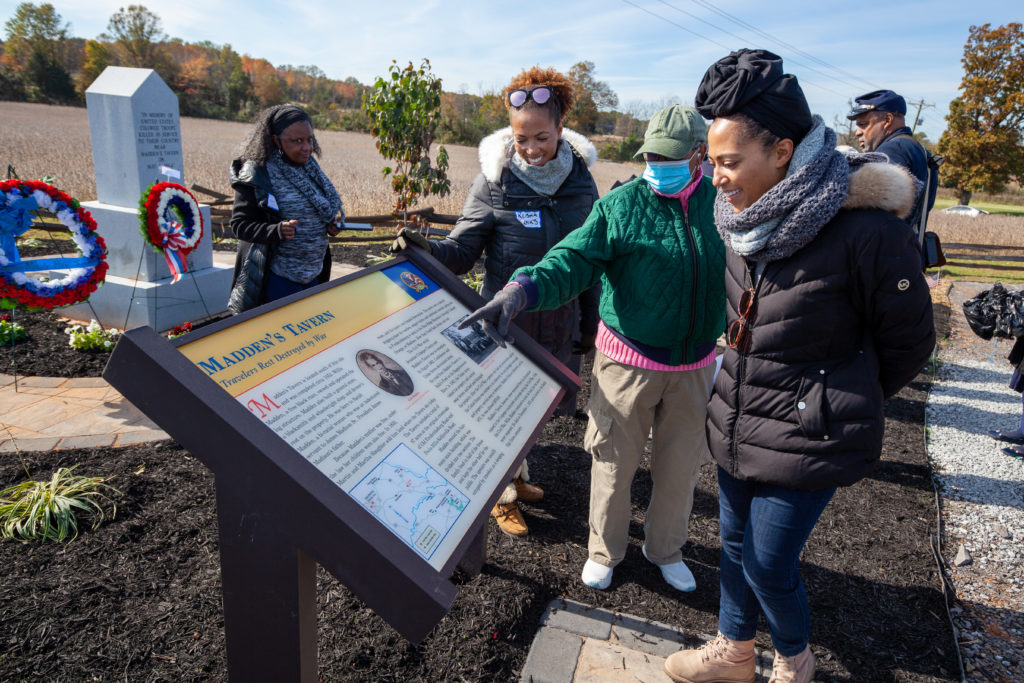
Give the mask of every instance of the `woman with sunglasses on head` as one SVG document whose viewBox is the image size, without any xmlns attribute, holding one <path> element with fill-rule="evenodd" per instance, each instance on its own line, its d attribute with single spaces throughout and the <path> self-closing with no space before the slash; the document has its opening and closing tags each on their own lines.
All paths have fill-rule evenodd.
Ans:
<svg viewBox="0 0 1024 683">
<path fill-rule="evenodd" d="M 764 613 L 776 652 L 771 681 L 811 681 L 815 672 L 807 599 L 797 568 L 800 551 L 837 487 L 851 485 L 871 472 L 881 453 L 884 424 L 883 403 L 916 376 L 935 346 L 931 304 L 914 235 L 900 218 L 913 208 L 915 187 L 908 173 L 879 155 L 845 155 L 835 149 L 836 134 L 812 114 L 795 76 L 784 74 L 780 57 L 763 50 L 738 50 L 710 67 L 698 89 L 695 105 L 704 117 L 713 120 L 708 137 L 717 194 L 715 220 L 726 246 L 727 349 L 708 409 L 708 443 L 718 467 L 721 549 L 719 636 L 700 649 L 679 652 L 666 659 L 665 670 L 675 682 L 755 681 L 754 641 L 759 613 Z"/>
<path fill-rule="evenodd" d="M 650 471 L 653 487 L 645 518 L 642 554 L 657 567 L 668 584 L 681 591 L 695 591 L 696 581 L 682 557 L 698 467 L 708 454 L 705 430 L 706 404 L 715 367 L 715 347 L 725 323 L 724 247 L 711 218 L 715 189 L 699 169 L 706 150 L 706 126 L 694 108 L 676 105 L 653 115 L 638 153 L 647 163 L 643 176 L 608 193 L 598 201 L 586 223 L 553 248 L 537 265 L 516 270 L 515 278 L 463 324 L 478 320 L 500 341 L 517 312 L 549 309 L 601 282 L 600 317 L 584 447 L 592 454 L 588 555 L 581 577 L 584 584 L 599 589 L 609 588 L 615 567 L 626 557 L 631 516 L 631 485 L 651 433 Z"/>
<path fill-rule="evenodd" d="M 238 240 L 234 277 L 228 303 L 229 310 L 237 314 L 261 304 L 281 298 L 330 280 L 331 261 L 327 238 L 342 230 L 344 215 L 340 196 L 315 159 L 321 153 L 309 115 L 298 106 L 286 104 L 270 107 L 260 112 L 238 158 L 232 162 L 230 181 L 235 193 L 230 226 Z"/>
<path fill-rule="evenodd" d="M 410 242 L 424 248 L 456 274 L 467 273 L 485 252 L 485 273 L 481 294 L 488 299 L 506 283 L 517 268 L 538 262 L 550 248 L 583 223 L 599 195 L 589 168 L 598 159 L 595 147 L 583 136 L 562 126 L 562 119 L 575 103 L 572 81 L 554 69 L 534 67 L 519 73 L 503 91 L 511 125 L 486 137 L 479 145 L 481 172 L 474 181 L 454 230 L 444 240 L 428 241 L 418 231 L 402 228 L 391 250 L 403 250 Z M 524 316 L 517 320 L 518 325 L 563 363 L 570 364 L 574 351 L 583 354 L 592 348 L 597 325 L 595 293 L 584 293 L 579 302 L 571 300 L 554 310 Z M 516 501 L 536 502 L 544 491 L 530 484 L 525 462 L 519 476 L 506 489 L 491 512 L 503 532 L 517 537 L 529 531 Z M 559 412 L 575 414 L 575 392 L 564 401 Z"/>
</svg>

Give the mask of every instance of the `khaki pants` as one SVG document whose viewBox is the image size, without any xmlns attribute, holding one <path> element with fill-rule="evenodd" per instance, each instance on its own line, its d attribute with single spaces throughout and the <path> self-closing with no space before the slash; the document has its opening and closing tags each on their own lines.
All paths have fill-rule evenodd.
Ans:
<svg viewBox="0 0 1024 683">
<path fill-rule="evenodd" d="M 682 560 L 681 548 L 688 539 L 688 520 L 692 505 L 696 475 L 702 461 L 709 456 L 705 428 L 708 397 L 715 368 L 714 364 L 692 371 L 672 372 L 642 369 L 611 360 L 597 351 L 594 362 L 588 424 L 583 445 L 593 457 L 591 477 L 589 559 L 612 568 L 625 557 L 631 513 L 630 488 L 649 434 L 653 430 L 651 459 L 652 493 L 645 517 L 645 546 L 648 558 L 656 564 L 668 564 Z"/>
</svg>

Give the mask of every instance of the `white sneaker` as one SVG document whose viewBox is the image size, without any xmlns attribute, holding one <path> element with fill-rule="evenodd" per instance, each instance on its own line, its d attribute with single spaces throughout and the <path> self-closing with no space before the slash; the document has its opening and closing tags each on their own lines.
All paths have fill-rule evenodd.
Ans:
<svg viewBox="0 0 1024 683">
<path fill-rule="evenodd" d="M 603 565 L 588 559 L 584 566 L 581 577 L 584 584 L 596 589 L 603 590 L 609 588 L 612 578 L 614 568 Z"/>
<path fill-rule="evenodd" d="M 664 579 L 671 586 L 683 592 L 693 592 L 696 588 L 696 583 L 695 578 L 683 560 L 674 563 L 658 565 Z M 642 552 L 645 558 L 649 559 L 646 552 L 646 548 L 642 546 Z"/>
</svg>

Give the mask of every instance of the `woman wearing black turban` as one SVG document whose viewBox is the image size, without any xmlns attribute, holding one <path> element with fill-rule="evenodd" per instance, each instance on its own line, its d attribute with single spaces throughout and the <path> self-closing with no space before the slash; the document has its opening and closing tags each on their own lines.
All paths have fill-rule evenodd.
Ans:
<svg viewBox="0 0 1024 683">
<path fill-rule="evenodd" d="M 845 155 L 835 150 L 836 134 L 811 114 L 796 77 L 783 73 L 781 58 L 764 50 L 740 50 L 710 66 L 697 92 L 696 107 L 705 118 L 714 119 L 707 135 L 716 189 L 715 221 L 726 246 L 727 349 L 709 406 L 707 427 L 710 450 L 718 465 L 721 540 L 719 636 L 699 650 L 682 651 L 667 658 L 664 669 L 674 681 L 754 681 L 754 640 L 759 613 L 764 612 L 776 651 L 771 681 L 811 681 L 814 673 L 807 598 L 796 567 L 803 545 L 837 487 L 852 484 L 870 472 L 880 455 L 884 423 L 882 403 L 916 376 L 934 348 L 931 304 L 913 234 L 900 218 L 912 208 L 915 187 L 907 172 L 875 155 Z"/>
<path fill-rule="evenodd" d="M 238 158 L 232 162 L 230 181 L 235 193 L 231 221 L 232 230 L 239 241 L 234 276 L 228 307 L 235 315 L 260 304 L 275 300 L 329 280 L 331 263 L 327 237 L 338 234 L 344 221 L 341 199 L 336 189 L 321 169 L 314 156 L 321 152 L 308 114 L 298 106 L 285 104 L 271 107 L 260 112 Z"/>
</svg>

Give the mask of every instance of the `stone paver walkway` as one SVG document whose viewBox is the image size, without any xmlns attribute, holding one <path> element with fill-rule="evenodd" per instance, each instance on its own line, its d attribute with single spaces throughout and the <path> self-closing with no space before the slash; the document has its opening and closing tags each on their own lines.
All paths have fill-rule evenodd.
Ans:
<svg viewBox="0 0 1024 683">
<path fill-rule="evenodd" d="M 662 669 L 665 658 L 681 649 L 698 647 L 714 637 L 706 634 L 693 634 L 671 626 L 558 598 L 549 604 L 533 642 L 520 678 L 521 683 L 598 683 L 613 682 L 672 683 Z M 774 653 L 757 650 L 757 672 L 767 681 L 770 676 Z"/>
<path fill-rule="evenodd" d="M 168 435 L 100 378 L 17 377 L 0 373 L 0 452 L 64 450 L 76 448 L 122 446 L 167 439 Z"/>
</svg>

